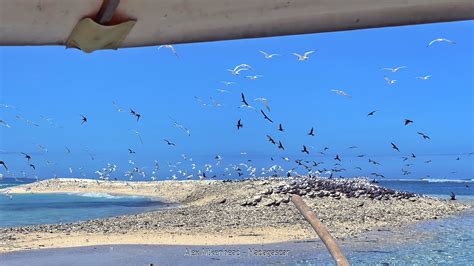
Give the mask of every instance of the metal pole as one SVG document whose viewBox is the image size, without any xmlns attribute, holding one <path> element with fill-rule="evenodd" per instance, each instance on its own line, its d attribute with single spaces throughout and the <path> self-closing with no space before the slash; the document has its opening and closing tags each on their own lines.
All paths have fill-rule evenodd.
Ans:
<svg viewBox="0 0 474 266">
<path fill-rule="evenodd" d="M 350 265 L 348 261 L 337 244 L 336 240 L 333 238 L 325 226 L 316 216 L 316 215 L 305 203 L 300 196 L 296 195 L 292 195 L 291 200 L 296 207 L 304 217 L 310 224 L 316 232 L 327 248 L 334 259 L 337 265 L 346 266 Z"/>
</svg>

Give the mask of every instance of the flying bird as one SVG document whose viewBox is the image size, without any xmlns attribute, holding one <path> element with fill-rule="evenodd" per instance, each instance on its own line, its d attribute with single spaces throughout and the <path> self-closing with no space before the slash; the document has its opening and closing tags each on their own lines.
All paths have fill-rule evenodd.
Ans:
<svg viewBox="0 0 474 266">
<path fill-rule="evenodd" d="M 421 135 L 423 138 L 424 139 L 430 140 L 430 137 L 427 135 L 421 132 L 417 132 L 417 134 Z"/>
<path fill-rule="evenodd" d="M 384 76 L 384 80 L 390 85 L 394 85 L 395 84 L 397 80 L 392 80 L 386 76 Z"/>
<path fill-rule="evenodd" d="M 177 57 L 179 58 L 179 57 L 173 45 L 160 45 L 158 48 L 159 51 L 161 48 L 165 48 L 170 49 L 173 54 Z"/>
<path fill-rule="evenodd" d="M 130 154 L 135 154 L 136 152 L 129 148 L 128 150 Z"/>
<path fill-rule="evenodd" d="M 141 117 L 141 114 L 137 113 L 137 112 L 130 108 L 130 113 L 137 118 L 137 123 Z"/>
<path fill-rule="evenodd" d="M 279 143 L 278 148 L 284 150 L 285 150 L 285 149 L 281 141 L 279 141 Z"/>
<path fill-rule="evenodd" d="M 341 90 L 332 89 L 331 91 L 332 91 L 341 96 L 348 97 L 350 98 L 351 96 L 345 92 Z"/>
<path fill-rule="evenodd" d="M 309 59 L 309 56 L 310 54 L 315 52 L 314 50 L 312 51 L 305 52 L 303 55 L 301 55 L 297 53 L 293 53 L 293 55 L 295 55 L 298 59 L 298 61 L 304 61 Z"/>
<path fill-rule="evenodd" d="M 399 152 L 400 152 L 399 148 L 393 143 L 391 143 L 393 149 Z"/>
<path fill-rule="evenodd" d="M 220 82 L 227 86 L 231 85 L 236 84 L 235 82 L 223 81 Z"/>
<path fill-rule="evenodd" d="M 281 122 L 279 125 L 278 131 L 284 132 L 282 131 L 284 131 L 284 127 L 283 129 Z"/>
<path fill-rule="evenodd" d="M 2 165 L 8 172 L 8 168 L 5 162 L 1 160 L 0 161 L 0 165 Z"/>
<path fill-rule="evenodd" d="M 457 43 L 448 39 L 442 38 L 438 38 L 433 40 L 429 43 L 428 43 L 427 47 L 426 45 L 427 48 L 436 43 L 446 42 L 447 43 L 451 44 L 455 44 Z"/>
<path fill-rule="evenodd" d="M 249 75 L 251 76 L 246 76 L 247 79 L 252 80 L 256 80 L 261 77 L 263 77 L 263 75 Z"/>
<path fill-rule="evenodd" d="M 395 73 L 397 72 L 401 69 L 406 68 L 406 66 L 399 66 L 401 67 L 386 68 L 382 68 L 383 70 L 387 70 L 393 72 L 391 73 Z"/>
<path fill-rule="evenodd" d="M 263 54 L 266 60 L 267 59 L 271 59 L 275 56 L 280 56 L 280 54 L 270 54 L 260 50 L 259 52 Z"/>
<path fill-rule="evenodd" d="M 262 115 L 263 115 L 265 120 L 267 120 L 272 123 L 274 122 L 267 116 L 263 110 L 261 110 Z"/>
<path fill-rule="evenodd" d="M 166 139 L 162 139 L 168 144 L 166 145 L 172 146 L 176 146 L 175 143 L 172 142 Z"/>
<path fill-rule="evenodd" d="M 370 112 L 366 115 L 368 116 L 372 116 L 379 110 L 375 110 Z"/>
<path fill-rule="evenodd" d="M 313 126 L 308 134 L 310 136 L 315 136 L 314 132 L 314 128 Z"/>
<path fill-rule="evenodd" d="M 87 116 L 86 118 L 84 115 L 81 115 L 82 119 L 81 125 L 87 122 L 88 122 Z"/>
<path fill-rule="evenodd" d="M 267 135 L 266 135 L 268 139 L 272 144 L 276 144 L 276 142 L 271 136 Z"/>
<path fill-rule="evenodd" d="M 300 151 L 307 154 L 309 154 L 309 152 L 306 146 L 304 144 L 303 146 L 303 150 Z"/>
<path fill-rule="evenodd" d="M 412 123 L 413 123 L 413 121 L 408 119 L 405 119 L 404 122 L 405 127 L 406 126 Z"/>
<path fill-rule="evenodd" d="M 421 76 L 417 77 L 417 79 L 422 80 L 428 80 L 431 76 L 432 75 L 428 75 L 424 76 Z"/>
<path fill-rule="evenodd" d="M 244 105 L 249 106 L 250 106 L 246 100 L 245 96 L 242 92 L 241 95 L 242 101 L 241 101 Z"/>
<path fill-rule="evenodd" d="M 36 169 L 35 165 L 31 164 L 28 165 L 32 168 L 34 169 L 32 170 L 36 170 Z"/>
<path fill-rule="evenodd" d="M 0 125 L 7 127 L 7 128 L 11 128 L 11 127 L 8 123 L 3 120 L 0 119 Z"/>
<path fill-rule="evenodd" d="M 243 123 L 242 125 L 241 120 L 240 118 L 237 123 L 237 128 L 238 130 L 243 127 Z"/>
<path fill-rule="evenodd" d="M 341 161 L 340 157 L 338 156 L 340 155 L 335 155 L 337 156 L 333 159 L 336 160 Z"/>
<path fill-rule="evenodd" d="M 28 160 L 28 164 L 29 163 L 32 157 L 29 155 L 23 152 L 20 154 L 23 154 L 26 159 Z"/>
</svg>

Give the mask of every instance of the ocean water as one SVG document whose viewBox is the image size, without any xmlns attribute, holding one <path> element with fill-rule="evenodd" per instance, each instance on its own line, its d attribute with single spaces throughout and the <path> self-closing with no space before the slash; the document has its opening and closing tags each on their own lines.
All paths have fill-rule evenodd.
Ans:
<svg viewBox="0 0 474 266">
<path fill-rule="evenodd" d="M 168 204 L 149 198 L 132 196 L 118 196 L 101 193 L 86 193 L 82 194 L 27 194 L 11 195 L 0 194 L 0 227 L 9 227 L 41 224 L 64 223 L 107 217 L 144 212 L 168 206 Z M 19 183 L 9 183 L 7 184 L 0 184 L 0 188 L 16 185 Z"/>
</svg>

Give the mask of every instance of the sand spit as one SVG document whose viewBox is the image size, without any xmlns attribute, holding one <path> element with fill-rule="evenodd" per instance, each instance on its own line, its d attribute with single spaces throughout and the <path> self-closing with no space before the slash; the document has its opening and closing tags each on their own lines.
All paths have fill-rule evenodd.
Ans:
<svg viewBox="0 0 474 266">
<path fill-rule="evenodd" d="M 30 226 L 0 229 L 0 253 L 28 249 L 114 244 L 165 244 L 202 245 L 259 244 L 309 239 L 313 239 L 317 236 L 289 200 L 289 193 L 300 194 L 336 238 L 354 237 L 366 231 L 402 226 L 423 220 L 440 218 L 459 213 L 470 206 L 451 201 L 441 200 L 388 189 L 372 184 L 362 179 L 324 179 L 302 178 L 297 181 L 293 180 L 250 180 L 235 182 L 207 181 L 110 182 L 79 179 L 52 179 L 1 190 L 0 193 L 9 193 L 13 195 L 17 193 L 103 193 L 155 197 L 170 203 L 178 203 L 180 207 L 137 214 L 72 223 Z"/>
</svg>

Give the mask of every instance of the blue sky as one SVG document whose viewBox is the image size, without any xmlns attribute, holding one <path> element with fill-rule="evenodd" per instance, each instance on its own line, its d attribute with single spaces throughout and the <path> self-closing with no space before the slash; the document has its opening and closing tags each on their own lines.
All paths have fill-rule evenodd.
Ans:
<svg viewBox="0 0 474 266">
<path fill-rule="evenodd" d="M 462 155 L 473 151 L 474 97 L 474 29 L 472 21 L 256 39 L 176 45 L 179 59 L 167 49 L 152 47 L 102 51 L 86 54 L 77 50 L 60 47 L 0 47 L 0 103 L 16 106 L 16 110 L 0 108 L 0 118 L 12 127 L 0 126 L 0 159 L 9 164 L 10 174 L 0 169 L 1 174 L 21 176 L 20 172 L 45 178 L 53 176 L 78 176 L 80 166 L 88 177 L 97 177 L 93 172 L 110 162 L 119 165 L 117 178 L 131 167 L 127 162 L 130 158 L 139 166 L 150 172 L 156 159 L 163 166 L 168 162 L 182 161 L 181 153 L 192 157 L 201 169 L 206 162 L 215 163 L 214 155 L 224 156 L 223 165 L 251 160 L 253 165 L 259 168 L 282 163 L 280 156 L 326 162 L 323 167 L 332 168 L 335 154 L 342 156 L 343 176 L 362 175 L 378 172 L 389 178 L 418 178 L 429 175 L 433 178 L 474 178 L 474 156 Z M 276 122 L 272 125 L 256 112 L 239 109 L 241 92 L 245 93 L 249 102 L 259 109 L 264 107 L 252 99 L 266 97 L 272 110 L 267 114 Z M 255 69 L 235 78 L 225 70 L 242 63 L 250 64 Z M 195 100 L 195 96 L 209 102 L 211 97 L 225 106 L 221 107 L 204 107 Z M 283 142 L 287 149 L 283 153 L 265 139 L 267 134 Z M 317 50 L 308 61 L 298 62 L 292 52 L 303 53 L 310 50 Z M 456 41 L 455 45 L 440 43 L 426 49 L 427 42 L 440 37 Z M 174 127 L 169 115 L 191 130 L 191 137 Z M 37 170 L 31 169 L 19 152 L 30 153 Z M 269 60 L 264 59 L 259 50 L 283 55 Z M 408 66 L 396 73 L 384 71 L 381 67 Z M 143 115 L 138 123 L 128 112 L 129 107 Z M 331 89 L 343 90 L 353 97 L 347 98 L 335 94 Z M 405 163 L 399 158 L 413 153 L 418 156 Z M 128 111 L 121 114 L 115 110 L 112 100 Z M 384 75 L 398 81 L 392 87 L 384 81 Z M 37 124 L 39 128 L 17 119 L 16 114 Z M 431 137 L 431 141 L 423 140 L 416 131 L 424 132 Z M 248 80 L 243 77 L 247 75 L 263 75 L 262 79 Z M 237 132 L 235 123 L 241 118 L 245 127 Z M 143 146 L 131 130 L 142 132 Z M 369 157 L 383 164 L 377 167 L 367 163 Z M 433 75 L 428 81 L 416 80 L 416 76 Z M 300 152 L 303 144 L 309 147 L 310 156 Z M 308 137 L 307 133 L 311 127 L 315 127 L 316 137 Z M 89 123 L 81 125 L 81 113 L 89 118 Z M 164 137 L 176 143 L 176 147 L 166 146 Z M 391 150 L 391 141 L 399 146 L 401 153 Z M 56 126 L 52 126 L 40 116 L 54 119 Z M 275 129 L 281 122 L 287 131 L 282 133 Z M 160 175 L 164 179 L 170 175 L 164 166 Z M 237 82 L 229 87 L 219 82 L 224 80 Z M 408 126 L 402 125 L 405 117 L 415 122 Z M 402 176 L 401 168 L 412 171 L 410 176 Z M 318 154 L 325 146 L 330 148 L 325 156 Z M 375 116 L 368 118 L 366 113 L 379 109 Z M 40 152 L 37 143 L 47 148 L 48 152 Z M 229 90 L 228 94 L 217 93 L 218 88 Z M 94 154 L 96 159 L 91 160 L 86 150 Z M 137 154 L 129 154 L 127 148 L 135 150 Z M 66 154 L 65 146 L 71 149 L 71 154 Z M 366 154 L 363 159 L 356 158 L 360 154 Z M 354 144 L 358 149 L 347 149 Z M 75 169 L 72 175 L 68 167 Z"/>
</svg>

